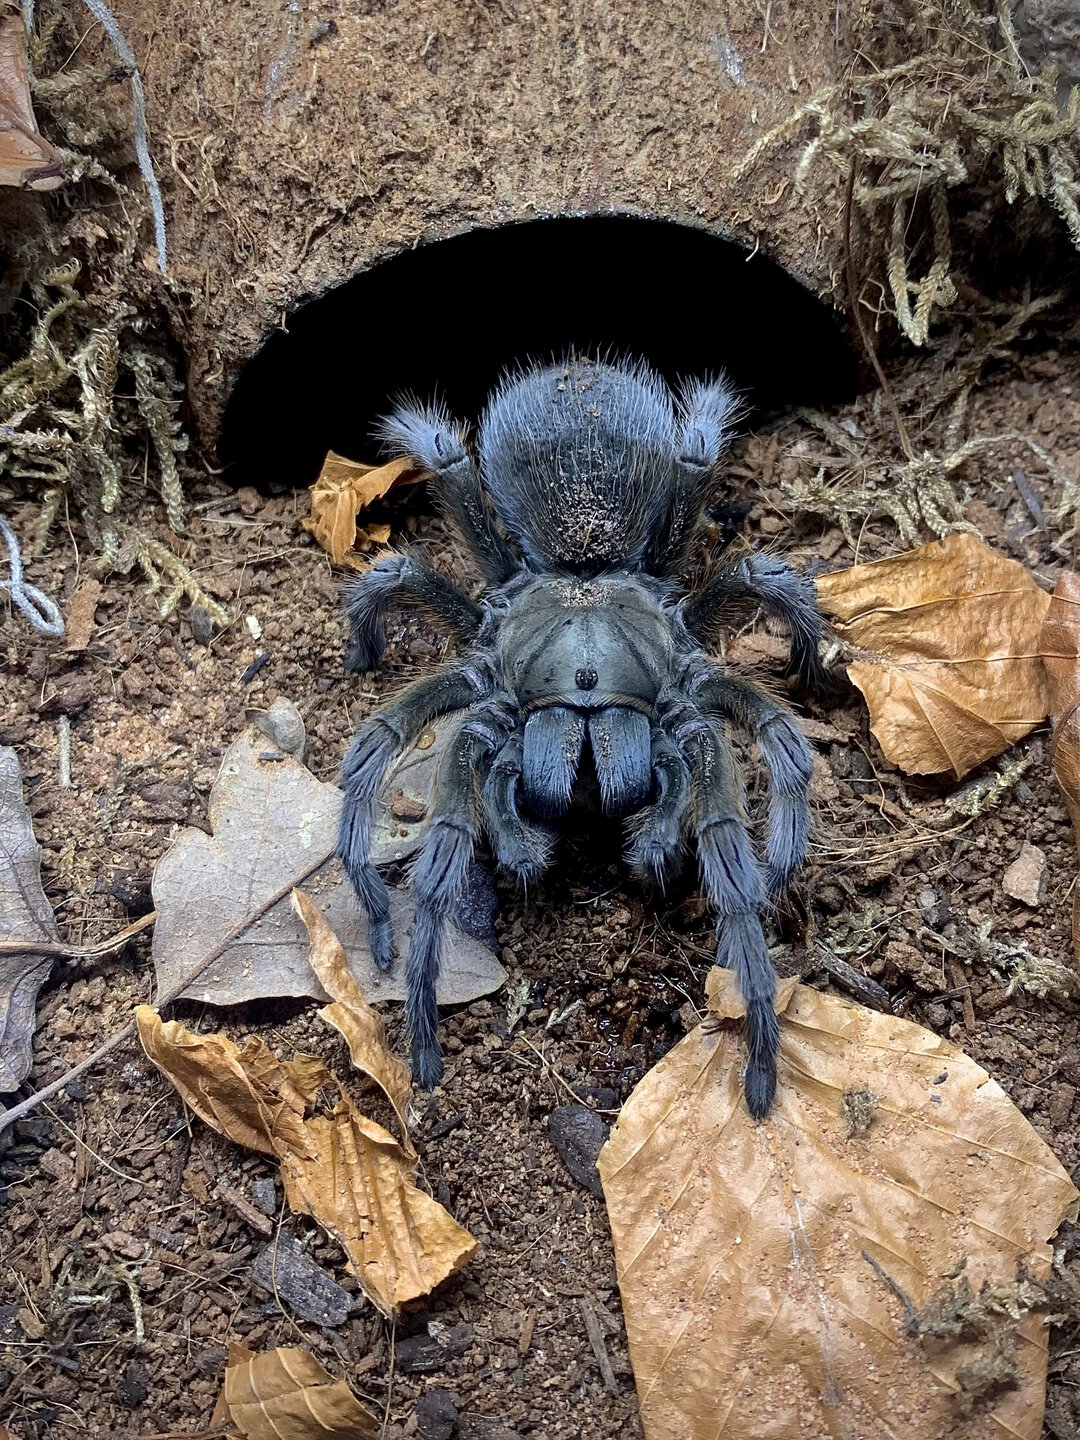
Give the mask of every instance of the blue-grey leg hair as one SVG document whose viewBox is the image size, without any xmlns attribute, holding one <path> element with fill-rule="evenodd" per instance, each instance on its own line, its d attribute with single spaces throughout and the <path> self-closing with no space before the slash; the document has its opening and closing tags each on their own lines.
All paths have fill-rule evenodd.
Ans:
<svg viewBox="0 0 1080 1440">
<path fill-rule="evenodd" d="M 594 765 L 599 785 L 602 808 L 606 814 L 619 818 L 639 810 L 648 800 L 653 786 L 651 766 L 651 725 L 648 717 L 639 711 L 624 707 L 610 707 L 588 714 L 588 732 Z"/>
<path fill-rule="evenodd" d="M 414 1074 L 421 1086 L 430 1091 L 443 1074 L 442 1050 L 438 1035 L 437 982 L 441 964 L 446 923 L 463 888 L 479 835 L 479 787 L 484 769 L 503 735 L 480 711 L 463 722 L 441 762 L 435 783 L 433 821 L 412 870 L 411 887 L 415 910 L 406 969 L 406 1006 Z"/>
<path fill-rule="evenodd" d="M 814 763 L 811 748 L 794 715 L 759 686 L 710 666 L 690 688 L 695 700 L 703 709 L 729 720 L 754 738 L 769 772 L 770 784 L 766 845 L 766 881 L 770 894 L 782 893 L 805 859 L 810 831 L 809 786 Z"/>
<path fill-rule="evenodd" d="M 461 427 L 439 406 L 418 406 L 402 405 L 380 423 L 380 436 L 390 453 L 411 456 L 435 475 L 440 499 L 479 560 L 488 581 L 494 585 L 502 585 L 521 569 L 521 563 L 498 528 L 486 497 L 479 471 L 465 444 Z"/>
<path fill-rule="evenodd" d="M 522 799 L 523 735 L 517 729 L 506 741 L 492 763 L 485 782 L 482 796 L 485 827 L 496 861 L 522 884 L 526 884 L 541 875 L 551 864 L 556 840 L 555 830 L 523 815 L 521 807 Z"/>
<path fill-rule="evenodd" d="M 767 895 L 744 818 L 741 789 L 732 753 L 721 731 L 706 719 L 690 720 L 680 724 L 675 736 L 692 772 L 691 821 L 696 840 L 703 888 L 717 916 L 717 963 L 734 971 L 746 1009 L 747 1065 L 743 1084 L 748 1108 L 754 1119 L 767 1116 L 775 1094 L 779 1028 L 774 1006 L 775 974 L 768 954 L 761 914 Z"/>
<path fill-rule="evenodd" d="M 711 381 L 691 381 L 684 388 L 678 402 L 674 475 L 670 504 L 654 533 L 645 568 L 657 574 L 670 574 L 680 569 L 716 481 L 717 467 L 731 439 L 733 420 L 738 408 L 738 398 L 724 378 Z"/>
<path fill-rule="evenodd" d="M 756 599 L 787 624 L 791 639 L 791 655 L 789 671 L 797 676 L 801 684 L 815 694 L 828 695 L 835 689 L 835 683 L 821 661 L 819 652 L 822 630 L 822 621 L 813 581 L 797 573 L 776 557 L 764 553 L 738 557 L 726 564 L 701 591 L 682 605 L 682 618 L 689 632 L 700 640 L 707 640 L 725 620 L 724 611 L 732 601 L 747 598 Z"/>
<path fill-rule="evenodd" d="M 395 951 L 387 888 L 370 859 L 375 799 L 388 763 L 430 722 L 440 715 L 467 708 L 490 689 L 484 677 L 471 665 L 456 665 L 436 675 L 414 682 L 362 725 L 342 764 L 341 779 L 344 794 L 337 853 L 369 919 L 369 943 L 375 963 L 383 970 L 389 969 Z"/>
<path fill-rule="evenodd" d="M 652 769 L 656 778 L 657 794 L 654 802 L 631 818 L 628 827 L 627 861 L 634 869 L 643 874 L 657 886 L 662 887 L 668 875 L 675 867 L 680 856 L 683 821 L 690 791 L 690 772 L 677 747 L 662 729 L 654 726 L 652 738 Z"/>
<path fill-rule="evenodd" d="M 585 719 L 579 712 L 563 706 L 550 706 L 528 715 L 524 730 L 522 771 L 524 796 L 528 809 L 540 818 L 553 819 L 566 814 L 577 775 L 584 743 Z"/>
<path fill-rule="evenodd" d="M 350 643 L 345 662 L 345 671 L 362 672 L 374 669 L 386 646 L 385 617 L 391 600 L 398 599 L 417 606 L 445 620 L 459 641 L 472 641 L 479 632 L 483 617 L 482 609 L 453 584 L 413 555 L 395 554 L 378 561 L 349 586 L 346 592 L 346 610 L 350 627 Z"/>
</svg>

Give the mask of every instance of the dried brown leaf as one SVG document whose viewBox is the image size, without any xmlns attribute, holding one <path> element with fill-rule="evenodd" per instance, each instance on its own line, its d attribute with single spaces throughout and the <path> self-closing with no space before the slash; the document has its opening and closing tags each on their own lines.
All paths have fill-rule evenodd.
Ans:
<svg viewBox="0 0 1080 1440">
<path fill-rule="evenodd" d="M 357 1400 L 344 1380 L 335 1380 L 308 1350 L 286 1346 L 257 1355 L 239 1344 L 231 1346 L 224 1379 L 224 1397 L 229 1417 L 246 1440 L 377 1440 L 380 1422 Z"/>
<path fill-rule="evenodd" d="M 344 1091 L 328 1113 L 307 1114 L 315 1091 L 334 1080 L 315 1059 L 297 1056 L 293 1062 L 278 1062 L 259 1038 L 252 1036 L 241 1050 L 224 1035 L 196 1036 L 178 1022 L 163 1022 L 153 1008 L 141 1005 L 135 1015 L 144 1051 L 205 1123 L 240 1144 L 278 1157 L 290 1209 L 311 1216 L 341 1243 L 353 1273 L 372 1302 L 385 1313 L 397 1311 L 404 1303 L 426 1294 L 469 1260 L 476 1248 L 475 1240 L 432 1198 L 416 1186 L 414 1160 L 387 1130 L 359 1112 Z"/>
<path fill-rule="evenodd" d="M 287 892 L 302 882 L 345 948 L 354 975 L 369 1000 L 404 999 L 404 966 L 385 973 L 375 965 L 368 946 L 366 920 L 334 854 L 343 797 L 337 787 L 318 780 L 294 754 L 284 753 L 254 724 L 227 750 L 208 802 L 212 836 L 194 827 L 181 830 L 154 870 L 152 889 L 157 915 L 152 952 L 160 993 L 171 993 L 223 944 L 224 950 L 183 993 L 186 997 L 222 1006 L 275 996 L 307 996 L 324 1002 L 328 998 L 309 964 L 307 936 Z M 439 1004 L 463 1003 L 500 987 L 506 974 L 488 947 L 454 927 L 449 932 L 437 989 Z M 419 842 L 417 829 L 388 823 L 380 805 L 372 856 L 377 864 L 399 859 Z M 397 934 L 407 935 L 414 911 L 407 893 L 393 887 L 390 906 Z M 302 732 L 302 721 L 289 702 L 277 701 L 278 721 Z"/>
<path fill-rule="evenodd" d="M 302 523 L 337 565 L 343 563 L 352 553 L 358 537 L 357 515 L 401 480 L 418 476 L 416 462 L 406 457 L 397 459 L 377 467 L 354 462 L 330 452 L 315 483 L 311 488 L 311 513 Z M 389 537 L 389 526 L 369 525 L 361 534 L 370 541 L 378 540 L 383 544 Z"/>
<path fill-rule="evenodd" d="M 337 1030 L 347 1042 L 353 1065 L 376 1081 L 390 1100 L 399 1121 L 403 1142 L 410 1154 L 416 1155 L 408 1136 L 407 1111 L 411 1090 L 411 1077 L 408 1065 L 388 1050 L 383 1021 L 366 1000 L 349 968 L 343 947 L 317 906 L 301 890 L 295 890 L 291 898 L 305 926 L 310 943 L 310 963 L 332 1003 L 319 1010 L 320 1017 Z"/>
<path fill-rule="evenodd" d="M 958 778 L 1002 752 L 1044 720 L 1049 710 L 1046 674 L 1039 649 L 1040 631 L 1051 600 L 1022 565 L 1001 555 L 974 536 L 963 532 L 889 559 L 818 577 L 818 597 L 842 638 L 866 654 L 848 666 L 848 675 L 866 698 L 871 714 L 871 727 L 887 758 L 909 773 L 939 773 L 950 769 Z"/>
<path fill-rule="evenodd" d="M 14 749 L 0 746 L 0 941 L 57 941 L 59 937 L 52 909 L 42 890 L 40 875 L 40 849 L 35 838 L 30 815 L 23 801 L 20 767 Z M 0 955 L 0 1095 L 16 1090 L 30 1069 L 37 994 L 51 970 L 51 960 L 38 954 L 26 952 Z"/>
<path fill-rule="evenodd" d="M 921 1309 L 961 1260 L 974 1293 L 984 1281 L 1015 1283 L 1020 1262 L 1036 1281 L 1049 1274 L 1049 1238 L 1080 1198 L 1067 1173 L 997 1084 L 971 1058 L 916 1024 L 798 986 L 781 1020 L 780 1083 L 775 1111 L 764 1124 L 751 1121 L 741 1095 L 739 1028 L 715 1020 L 690 1034 L 644 1078 L 626 1104 L 598 1161 L 614 1237 L 620 1285 L 646 1440 L 757 1440 L 764 1436 L 905 1436 L 905 1440 L 1038 1440 L 1047 1366 L 1047 1333 L 1040 1315 L 1028 1312 L 1014 1327 L 1021 1384 L 967 1418 L 960 1412 L 958 1372 L 982 1354 L 978 1341 L 923 1345 L 905 1332 L 906 1309 L 890 1281 Z M 848 1139 L 841 1098 L 858 1085 L 879 1098 L 863 1138 Z M 709 988 L 713 1013 L 725 1009 L 732 975 L 714 969 Z"/>
<path fill-rule="evenodd" d="M 1051 753 L 1053 771 L 1061 787 L 1073 826 L 1076 844 L 1080 849 L 1080 575 L 1067 571 L 1058 580 L 1044 623 L 1040 644 L 1048 677 L 1050 711 L 1056 717 Z M 1074 956 L 1080 964 L 1080 886 L 1073 886 L 1072 933 Z"/>
<path fill-rule="evenodd" d="M 39 133 L 33 111 L 30 94 L 26 48 L 26 27 L 20 13 L 0 15 L 0 185 L 42 191 L 56 189 L 63 181 L 59 154 Z"/>
</svg>

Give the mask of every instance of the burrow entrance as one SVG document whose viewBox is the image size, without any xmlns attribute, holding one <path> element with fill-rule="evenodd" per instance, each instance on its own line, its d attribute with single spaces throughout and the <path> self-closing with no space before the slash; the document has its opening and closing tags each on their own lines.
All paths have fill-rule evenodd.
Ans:
<svg viewBox="0 0 1080 1440">
<path fill-rule="evenodd" d="M 849 397 L 856 387 L 856 367 L 839 315 L 773 261 L 708 232 L 666 221 L 620 216 L 547 219 L 477 230 L 399 254 L 299 308 L 249 362 L 239 378 L 223 419 L 219 453 L 234 481 L 277 491 L 313 482 L 328 448 L 355 459 L 374 459 L 373 426 L 397 395 L 442 396 L 455 415 L 474 420 L 501 370 L 527 359 L 560 357 L 572 350 L 642 356 L 670 379 L 724 369 L 744 393 L 753 420 L 795 404 L 822 405 Z"/>
</svg>

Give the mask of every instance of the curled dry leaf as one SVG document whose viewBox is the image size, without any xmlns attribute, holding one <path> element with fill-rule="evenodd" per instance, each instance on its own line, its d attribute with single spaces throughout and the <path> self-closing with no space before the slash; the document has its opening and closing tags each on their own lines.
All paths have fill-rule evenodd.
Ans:
<svg viewBox="0 0 1080 1440">
<path fill-rule="evenodd" d="M 258 1037 L 250 1038 L 242 1049 L 222 1034 L 195 1035 L 178 1022 L 163 1022 L 151 1007 L 140 1006 L 135 1015 L 144 1051 L 201 1119 L 230 1140 L 279 1159 L 288 1204 L 294 1213 L 309 1214 L 342 1245 L 354 1275 L 372 1302 L 386 1314 L 427 1293 L 467 1262 L 477 1248 L 474 1239 L 433 1199 L 415 1185 L 415 1161 L 388 1131 L 358 1111 L 343 1090 L 329 1109 L 312 1113 L 318 1092 L 340 1085 L 318 1060 L 299 1055 L 290 1062 L 279 1062 Z"/>
<path fill-rule="evenodd" d="M 1067 571 L 1060 578 L 1053 594 L 1043 627 L 1040 645 L 1048 678 L 1050 711 L 1056 718 L 1051 754 L 1053 771 L 1062 789 L 1073 827 L 1076 843 L 1080 848 L 1080 575 Z M 1075 958 L 1080 962 L 1080 886 L 1073 886 L 1072 938 Z"/>
<path fill-rule="evenodd" d="M 23 801 L 21 774 L 15 750 L 0 746 L 0 939 L 7 941 L 55 941 L 59 938 L 52 909 L 42 890 L 40 875 L 40 849 L 35 838 L 30 815 Z M 0 1095 L 16 1090 L 31 1067 L 36 998 L 51 969 L 51 960 L 36 953 L 0 954 Z"/>
<path fill-rule="evenodd" d="M 357 1400 L 344 1380 L 335 1380 L 308 1350 L 287 1346 L 256 1355 L 242 1345 L 231 1345 L 224 1378 L 225 1421 L 231 1420 L 245 1440 L 377 1440 L 380 1422 Z"/>
<path fill-rule="evenodd" d="M 26 47 L 26 26 L 18 8 L 6 4 L 3 8 L 7 13 L 0 15 L 0 185 L 41 191 L 55 189 L 63 183 L 61 156 L 43 137 L 38 130 L 31 102 Z"/>
<path fill-rule="evenodd" d="M 1029 1309 L 996 1332 L 963 1341 L 921 1342 L 907 1333 L 905 1302 L 921 1310 L 959 1266 L 976 1296 L 984 1282 L 1015 1286 L 1021 1264 L 1036 1283 L 1049 1273 L 1049 1238 L 1080 1198 L 1067 1173 L 997 1084 L 969 1057 L 920 1026 L 798 986 L 781 1018 L 780 1083 L 775 1111 L 766 1123 L 752 1123 L 741 1097 L 739 1030 L 716 1019 L 689 1035 L 644 1078 L 626 1105 L 598 1161 L 614 1237 L 619 1280 L 646 1440 L 757 1440 L 763 1436 L 904 1436 L 906 1440 L 1036 1440 L 1042 1428 L 1048 1337 L 1042 1317 Z M 966 1366 L 1005 1344 L 1019 1368 L 1018 1386 L 964 1414 Z M 857 1091 L 870 1108 L 854 1139 L 841 1100 Z M 713 970 L 709 986 L 710 1009 L 724 1011 L 731 972 Z"/>
<path fill-rule="evenodd" d="M 409 1140 L 406 1115 L 411 1088 L 411 1077 L 408 1065 L 388 1050 L 383 1021 L 366 1000 L 349 968 L 343 947 L 317 906 L 302 891 L 294 890 L 292 900 L 306 928 L 310 943 L 310 961 L 315 974 L 333 1002 L 319 1011 L 320 1017 L 337 1030 L 347 1042 L 353 1065 L 376 1081 L 390 1100 L 400 1125 L 405 1148 L 415 1158 L 415 1153 Z"/>
<path fill-rule="evenodd" d="M 1040 652 L 1040 632 L 1051 600 L 1022 565 L 999 554 L 975 536 L 963 532 L 889 559 L 818 577 L 816 584 L 821 607 L 833 618 L 838 635 L 864 654 L 848 666 L 848 676 L 868 701 L 873 732 L 888 759 L 909 773 L 953 772 L 957 778 L 1002 752 L 1044 720 L 1049 711 L 1046 674 Z"/>
<path fill-rule="evenodd" d="M 377 467 L 352 461 L 330 452 L 311 491 L 311 514 L 301 522 L 337 564 L 361 563 L 356 544 L 370 548 L 371 542 L 385 544 L 390 534 L 389 525 L 371 525 L 358 530 L 357 515 L 402 480 L 419 478 L 422 473 L 410 458 L 399 458 Z"/>
<path fill-rule="evenodd" d="M 372 1001 L 404 999 L 404 966 L 399 964 L 388 974 L 376 968 L 367 945 L 367 922 L 334 855 L 342 798 L 338 788 L 317 779 L 294 753 L 287 753 L 254 724 L 227 750 L 208 802 L 212 836 L 194 827 L 181 830 L 154 870 L 152 889 L 157 915 L 152 952 L 160 995 L 184 986 L 184 996 L 220 1006 L 279 996 L 328 998 L 309 964 L 307 935 L 288 897 L 293 886 L 303 883 L 340 939 L 364 994 Z M 455 927 L 450 931 L 438 984 L 439 1004 L 464 1003 L 500 987 L 506 974 L 488 947 Z M 373 857 L 378 865 L 397 859 L 419 841 L 383 821 L 377 826 Z M 405 892 L 391 887 L 391 910 L 397 935 L 406 936 L 412 920 L 412 904 Z M 303 733 L 301 717 L 287 701 L 278 700 L 273 708 L 282 733 Z M 223 952 L 188 986 L 184 981 L 223 944 Z"/>
</svg>

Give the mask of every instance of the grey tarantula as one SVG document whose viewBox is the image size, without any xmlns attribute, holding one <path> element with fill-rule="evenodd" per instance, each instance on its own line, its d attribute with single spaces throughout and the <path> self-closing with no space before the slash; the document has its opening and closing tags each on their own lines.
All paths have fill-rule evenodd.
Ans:
<svg viewBox="0 0 1080 1440">
<path fill-rule="evenodd" d="M 338 852 L 368 917 L 371 949 L 379 967 L 391 967 L 394 949 L 386 886 L 370 860 L 372 809 L 387 764 L 435 717 L 457 711 L 462 716 L 437 776 L 432 822 L 411 874 L 415 910 L 407 966 L 407 1011 L 416 1075 L 430 1089 L 443 1074 L 435 993 L 444 929 L 483 834 L 497 862 L 524 884 L 550 866 L 561 820 L 585 780 L 595 784 L 605 813 L 626 820 L 629 863 L 659 885 L 678 862 L 685 840 L 696 848 L 702 886 L 716 915 L 717 963 L 734 969 L 746 1007 L 745 1099 L 754 1117 L 767 1115 L 774 1097 L 778 1043 L 773 974 L 761 914 L 804 860 L 808 835 L 809 746 L 790 711 L 763 690 L 710 660 L 703 646 L 737 598 L 754 597 L 782 617 L 790 628 L 792 669 L 812 688 L 825 678 L 818 655 L 820 620 L 811 584 L 771 556 L 733 559 L 695 595 L 681 595 L 677 577 L 714 485 L 735 400 L 723 382 L 691 382 L 675 397 L 648 367 L 576 360 L 506 378 L 490 399 L 479 426 L 477 466 L 458 426 L 439 408 L 400 407 L 381 427 L 390 450 L 412 456 L 434 473 L 443 504 L 476 556 L 488 583 L 480 601 L 473 600 L 414 556 L 397 554 L 376 564 L 353 584 L 346 598 L 352 638 L 346 668 L 369 671 L 384 651 L 387 602 L 397 596 L 443 618 L 464 648 L 460 658 L 412 685 L 364 722 L 343 763 L 344 804 Z M 746 828 L 740 777 L 725 732 L 729 721 L 755 739 L 771 779 L 763 865 Z"/>
</svg>

